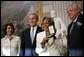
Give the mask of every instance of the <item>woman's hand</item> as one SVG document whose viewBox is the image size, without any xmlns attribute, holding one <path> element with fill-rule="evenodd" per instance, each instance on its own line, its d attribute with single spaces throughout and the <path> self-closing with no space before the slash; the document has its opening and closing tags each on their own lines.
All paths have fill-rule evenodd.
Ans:
<svg viewBox="0 0 84 57">
<path fill-rule="evenodd" d="M 50 38 L 45 37 L 45 39 L 44 37 L 41 43 L 42 47 L 46 46 L 45 45 L 45 43 L 47 43 L 49 39 Z"/>
</svg>

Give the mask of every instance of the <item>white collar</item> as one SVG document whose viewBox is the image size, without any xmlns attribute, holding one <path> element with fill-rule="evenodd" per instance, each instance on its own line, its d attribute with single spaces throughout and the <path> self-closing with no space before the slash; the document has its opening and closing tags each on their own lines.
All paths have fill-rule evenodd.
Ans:
<svg viewBox="0 0 84 57">
<path fill-rule="evenodd" d="M 83 11 L 81 11 L 81 14 L 83 14 Z"/>
<path fill-rule="evenodd" d="M 32 29 L 34 29 L 32 28 L 37 29 L 37 26 L 33 27 L 30 28 Z"/>
<path fill-rule="evenodd" d="M 72 22 L 76 22 L 80 14 L 75 18 L 76 19 Z"/>
<path fill-rule="evenodd" d="M 34 37 L 37 29 L 37 26 L 34 26 L 36 27 L 31 27 L 30 35 L 32 33 L 32 29 L 34 28 Z"/>
<path fill-rule="evenodd" d="M 9 39 L 7 35 L 6 34 L 5 39 Z M 12 37 L 13 40 L 14 36 L 14 35 L 9 36 Z"/>
<path fill-rule="evenodd" d="M 77 16 L 73 22 L 76 22 L 78 17 L 79 16 Z"/>
</svg>

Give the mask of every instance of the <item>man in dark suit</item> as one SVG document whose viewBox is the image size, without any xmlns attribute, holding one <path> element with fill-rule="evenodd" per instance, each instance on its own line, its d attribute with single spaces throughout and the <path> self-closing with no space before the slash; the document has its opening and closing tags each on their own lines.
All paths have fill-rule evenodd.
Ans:
<svg viewBox="0 0 84 57">
<path fill-rule="evenodd" d="M 30 23 L 30 27 L 29 28 L 22 32 L 21 39 L 21 43 L 20 56 L 37 56 L 36 51 L 35 53 L 36 43 L 36 39 L 37 33 L 41 32 L 42 31 L 41 27 L 37 26 L 38 17 L 35 13 L 31 13 L 28 17 L 29 17 L 28 20 L 29 25 Z"/>
<path fill-rule="evenodd" d="M 79 10 L 78 12 L 78 8 L 76 4 L 71 4 L 73 5 L 69 5 L 67 8 L 67 13 L 69 17 L 72 21 L 69 25 L 68 28 L 68 35 L 67 36 L 68 44 L 69 56 L 83 56 L 83 33 L 82 35 L 83 31 L 83 16 L 80 12 Z"/>
</svg>

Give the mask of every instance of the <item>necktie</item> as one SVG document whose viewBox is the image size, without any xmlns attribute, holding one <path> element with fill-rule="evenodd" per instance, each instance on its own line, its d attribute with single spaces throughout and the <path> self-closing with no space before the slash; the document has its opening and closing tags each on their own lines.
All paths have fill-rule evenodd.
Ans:
<svg viewBox="0 0 84 57">
<path fill-rule="evenodd" d="M 75 27 L 76 25 L 76 22 L 73 22 L 70 30 L 70 35 L 72 31 Z"/>
<path fill-rule="evenodd" d="M 33 26 L 31 33 L 31 38 L 33 44 L 34 36 L 34 28 Z"/>
</svg>

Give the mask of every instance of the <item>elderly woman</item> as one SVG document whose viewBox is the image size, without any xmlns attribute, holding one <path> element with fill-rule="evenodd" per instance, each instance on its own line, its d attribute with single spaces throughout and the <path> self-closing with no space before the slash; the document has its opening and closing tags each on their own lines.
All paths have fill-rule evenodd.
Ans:
<svg viewBox="0 0 84 57">
<path fill-rule="evenodd" d="M 20 46 L 20 37 L 14 35 L 14 33 L 15 29 L 13 24 L 12 23 L 8 23 L 7 25 L 6 23 L 3 29 L 5 35 L 6 36 L 2 38 L 1 41 L 1 56 L 19 56 Z"/>
<path fill-rule="evenodd" d="M 36 45 L 37 43 L 36 50 L 37 54 L 39 54 L 39 56 L 60 56 L 64 55 L 63 49 L 64 51 L 63 46 L 63 44 L 62 39 L 58 38 L 55 37 L 56 30 L 54 24 L 54 20 L 53 22 L 52 18 L 44 17 L 42 23 L 42 27 L 46 35 L 46 37 L 44 37 L 44 38 L 40 36 L 40 38 L 37 33 L 37 38 L 36 40 L 37 42 Z M 51 34 L 50 31 L 49 27 L 52 26 L 53 26 L 54 34 Z"/>
</svg>

